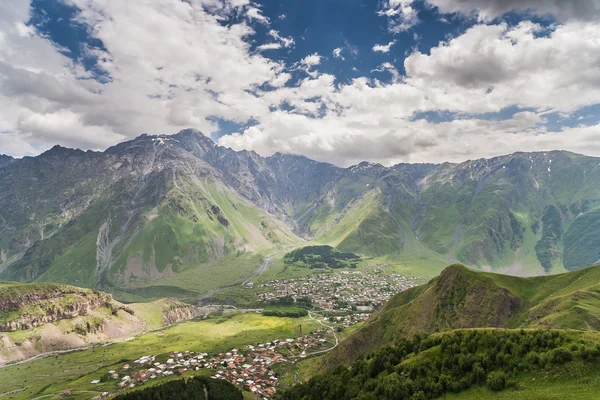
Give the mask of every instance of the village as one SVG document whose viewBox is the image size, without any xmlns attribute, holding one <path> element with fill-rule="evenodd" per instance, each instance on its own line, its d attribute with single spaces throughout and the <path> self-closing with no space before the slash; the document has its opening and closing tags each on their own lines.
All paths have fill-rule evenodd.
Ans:
<svg viewBox="0 0 600 400">
<path fill-rule="evenodd" d="M 275 340 L 268 342 L 249 345 L 242 349 L 232 349 L 228 352 L 212 355 L 190 351 L 174 352 L 167 355 L 157 356 L 145 355 L 130 363 L 126 363 L 118 370 L 111 370 L 103 377 L 101 381 L 112 380 L 120 390 L 132 389 L 149 381 L 183 374 L 189 371 L 198 371 L 203 368 L 215 371 L 213 379 L 224 379 L 243 389 L 253 393 L 259 398 L 269 399 L 275 395 L 279 381 L 273 368 L 277 363 L 288 362 L 304 358 L 315 352 L 330 348 L 334 345 L 326 337 L 328 333 L 326 329 L 316 330 L 302 336 L 301 325 L 299 336 L 295 339 Z M 101 380 L 94 380 L 92 384 L 100 384 Z"/>
<path fill-rule="evenodd" d="M 418 285 L 414 278 L 407 278 L 402 275 L 393 273 L 387 274 L 379 269 L 375 272 L 359 271 L 343 271 L 339 273 L 322 273 L 299 278 L 266 281 L 257 286 L 258 291 L 256 295 L 259 302 L 267 304 L 276 304 L 284 299 L 292 298 L 296 302 L 310 302 L 311 306 L 319 308 L 331 317 L 335 316 L 335 320 L 348 326 L 366 319 L 377 308 L 387 301 L 392 295 Z"/>
<path fill-rule="evenodd" d="M 266 304 L 282 304 L 282 300 L 318 309 L 318 317 L 335 325 L 330 326 L 322 323 L 324 329 L 312 331 L 308 334 L 302 334 L 301 324 L 297 338 L 258 343 L 212 355 L 187 350 L 157 356 L 145 355 L 130 363 L 123 364 L 119 370 L 111 370 L 101 379 L 115 381 L 117 391 L 132 389 L 152 380 L 162 379 L 203 369 L 214 370 L 212 378 L 226 380 L 244 390 L 254 393 L 258 398 L 269 399 L 274 397 L 280 382 L 274 367 L 279 363 L 296 361 L 317 353 L 323 353 L 334 347 L 338 340 L 334 328 L 340 329 L 367 320 L 374 311 L 388 300 L 392 295 L 417 285 L 416 280 L 394 273 L 384 273 L 380 267 L 374 271 L 342 271 L 338 273 L 321 273 L 299 278 L 265 281 L 255 287 L 258 302 Z M 214 306 L 216 311 L 226 311 L 226 306 Z M 90 383 L 101 383 L 100 379 Z M 236 307 L 231 311 L 240 312 Z"/>
</svg>

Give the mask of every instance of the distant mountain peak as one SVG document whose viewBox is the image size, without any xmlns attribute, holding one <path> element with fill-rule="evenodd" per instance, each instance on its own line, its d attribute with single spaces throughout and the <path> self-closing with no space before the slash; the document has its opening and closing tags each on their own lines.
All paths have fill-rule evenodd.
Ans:
<svg viewBox="0 0 600 400">
<path fill-rule="evenodd" d="M 84 151 L 79 149 L 69 148 L 56 144 L 50 149 L 46 151 L 40 155 L 41 157 L 48 156 L 63 156 L 75 154 L 85 154 L 85 152 Z"/>
<path fill-rule="evenodd" d="M 181 131 L 171 136 L 173 137 L 188 138 L 194 138 L 198 140 L 200 140 L 207 143 L 212 143 L 212 145 L 216 145 L 216 144 L 210 137 L 205 135 L 200 131 L 196 129 L 190 128 L 182 130 Z"/>
</svg>

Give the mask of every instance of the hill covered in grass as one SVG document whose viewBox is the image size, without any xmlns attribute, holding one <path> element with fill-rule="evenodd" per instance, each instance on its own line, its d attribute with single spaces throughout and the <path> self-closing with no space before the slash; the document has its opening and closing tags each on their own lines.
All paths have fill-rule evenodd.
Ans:
<svg viewBox="0 0 600 400">
<path fill-rule="evenodd" d="M 372 317 L 366 325 L 340 344 L 326 359 L 328 365 L 350 364 L 359 356 L 387 345 L 402 337 L 410 337 L 423 333 L 433 333 L 465 328 L 507 328 L 572 329 L 594 331 L 600 331 L 600 265 L 562 274 L 529 278 L 523 278 L 491 273 L 473 271 L 461 265 L 450 265 L 436 278 L 424 285 L 409 289 L 392 297 L 385 307 Z"/>
<path fill-rule="evenodd" d="M 454 394 L 460 399 L 463 392 L 475 391 L 482 396 L 473 398 L 492 398 L 507 389 L 514 398 L 535 398 L 519 392 L 523 383 L 531 385 L 527 380 L 544 380 L 545 376 L 557 370 L 565 371 L 576 368 L 598 371 L 600 366 L 600 335 L 571 331 L 545 330 L 504 330 L 480 329 L 476 330 L 461 330 L 433 335 L 419 334 L 410 339 L 402 338 L 355 362 L 348 368 L 341 366 L 324 374 L 315 376 L 306 383 L 296 385 L 282 395 L 282 399 L 291 400 L 362 399 L 366 400 L 385 399 L 432 399 Z M 555 383 L 556 391 L 543 399 L 584 399 L 588 397 L 571 397 Z M 589 394 L 600 389 L 600 381 L 588 382 L 585 392 Z M 559 376 L 557 380 L 568 380 Z"/>
</svg>

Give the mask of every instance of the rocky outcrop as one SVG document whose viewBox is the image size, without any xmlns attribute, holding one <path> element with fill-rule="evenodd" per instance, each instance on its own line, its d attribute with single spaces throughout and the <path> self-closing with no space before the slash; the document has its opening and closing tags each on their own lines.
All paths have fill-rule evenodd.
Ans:
<svg viewBox="0 0 600 400">
<path fill-rule="evenodd" d="M 57 322 L 61 320 L 86 316 L 97 309 L 106 308 L 115 316 L 120 309 L 133 315 L 132 310 L 114 301 L 111 295 L 100 291 L 81 289 L 69 286 L 49 284 L 36 284 L 34 285 L 12 285 L 3 288 L 0 297 L 0 331 L 6 332 L 31 329 L 42 324 Z"/>
<path fill-rule="evenodd" d="M 176 323 L 206 315 L 201 309 L 201 308 L 193 305 L 187 304 L 177 301 L 173 299 L 167 299 L 164 304 L 162 313 L 163 315 L 163 320 L 166 325 L 174 324 Z"/>
</svg>

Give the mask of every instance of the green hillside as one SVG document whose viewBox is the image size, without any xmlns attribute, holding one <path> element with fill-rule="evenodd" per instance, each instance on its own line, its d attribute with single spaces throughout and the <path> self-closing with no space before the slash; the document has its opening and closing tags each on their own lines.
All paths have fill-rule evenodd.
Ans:
<svg viewBox="0 0 600 400">
<path fill-rule="evenodd" d="M 600 380 L 592 376 L 600 370 L 600 336 L 596 333 L 592 334 L 573 331 L 543 330 L 463 330 L 431 335 L 417 335 L 410 339 L 401 339 L 353 363 L 350 368 L 340 367 L 321 375 L 314 376 L 306 383 L 295 385 L 280 397 L 287 400 L 338 399 L 415 399 L 454 398 L 509 398 L 584 399 L 600 390 Z M 584 384 L 573 392 L 568 391 L 584 377 Z M 540 392 L 546 393 L 547 397 L 529 397 Z M 582 375 L 573 374 L 578 369 Z M 537 378 L 539 383 L 532 384 Z"/>
<path fill-rule="evenodd" d="M 491 273 L 477 272 L 460 265 L 452 265 L 428 283 L 397 294 L 360 330 L 351 336 L 327 356 L 327 365 L 349 364 L 361 355 L 391 343 L 401 337 L 412 336 L 422 333 L 442 332 L 455 329 L 484 327 L 507 328 L 573 329 L 595 331 L 600 330 L 600 265 L 562 274 L 530 278 L 523 278 Z"/>
</svg>

